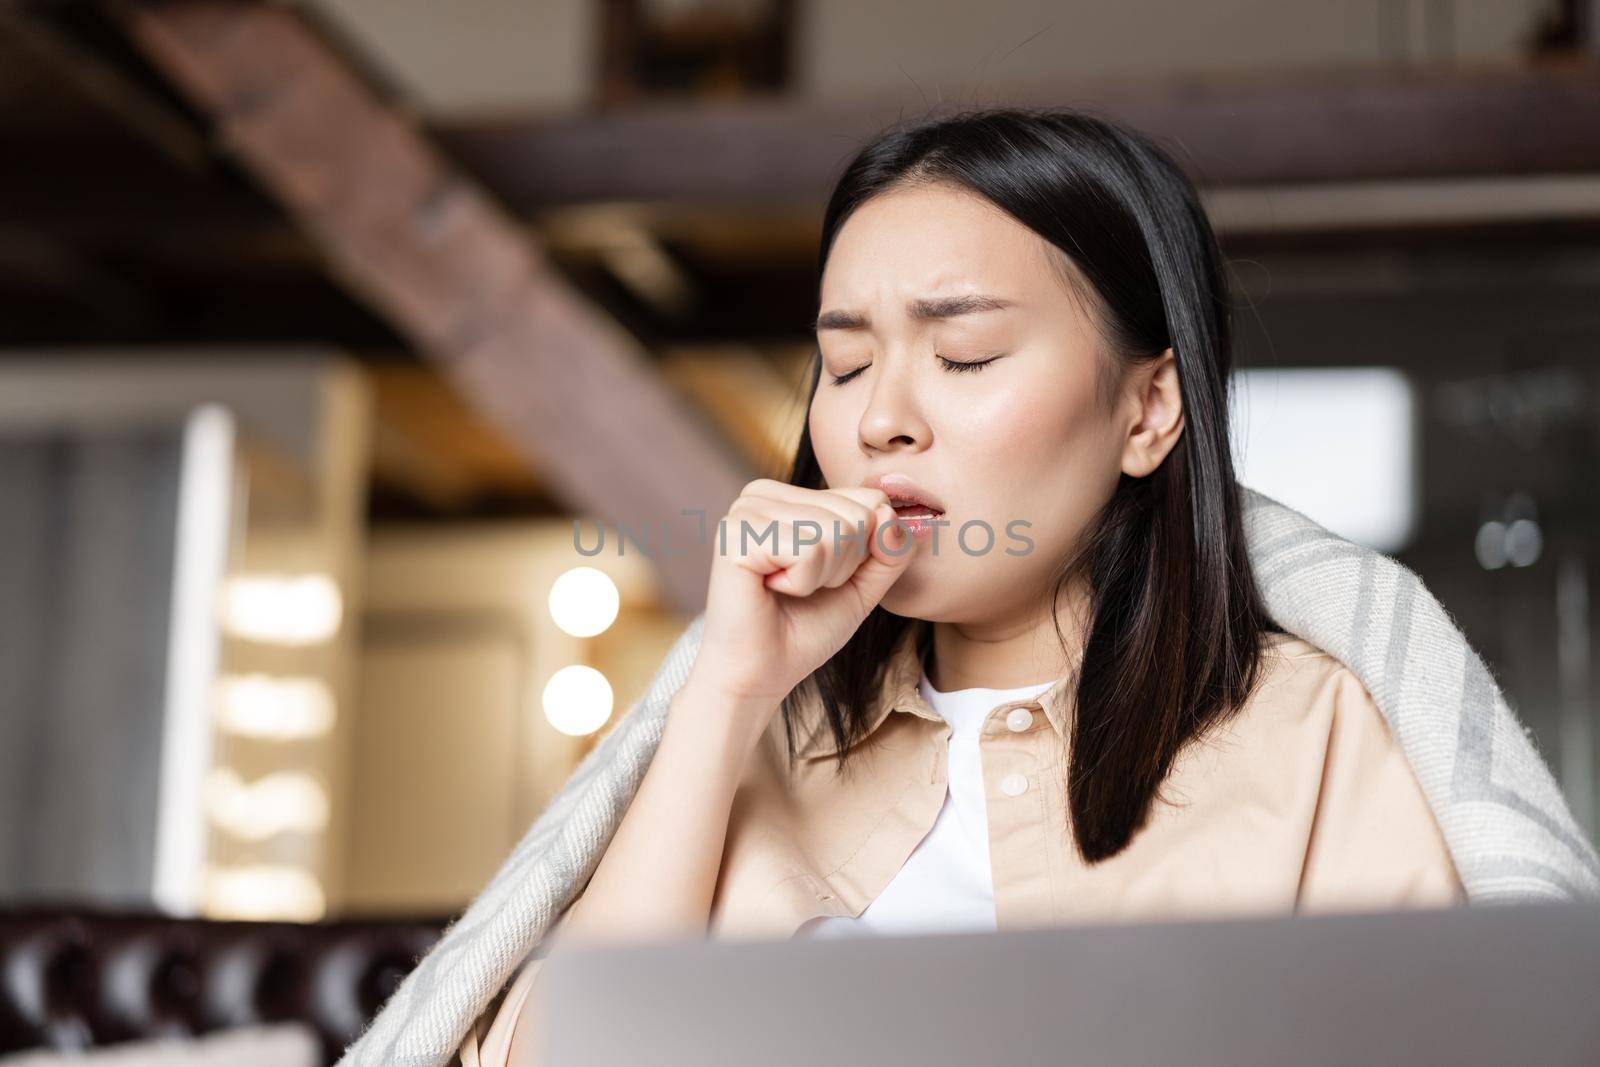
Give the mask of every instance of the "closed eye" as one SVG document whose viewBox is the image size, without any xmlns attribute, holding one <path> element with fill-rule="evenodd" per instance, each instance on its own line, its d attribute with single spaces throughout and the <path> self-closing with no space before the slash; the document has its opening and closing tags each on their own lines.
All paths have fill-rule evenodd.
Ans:
<svg viewBox="0 0 1600 1067">
<path fill-rule="evenodd" d="M 983 360 L 969 361 L 951 360 L 941 356 L 937 357 L 945 369 L 956 373 L 975 372 L 1003 357 L 1000 354 Z"/>
<path fill-rule="evenodd" d="M 1003 357 L 1004 353 L 981 360 L 968 361 L 952 360 L 935 354 L 944 369 L 957 373 L 976 372 Z M 830 375 L 831 385 L 845 385 L 864 371 L 870 363 L 841 375 Z"/>
</svg>

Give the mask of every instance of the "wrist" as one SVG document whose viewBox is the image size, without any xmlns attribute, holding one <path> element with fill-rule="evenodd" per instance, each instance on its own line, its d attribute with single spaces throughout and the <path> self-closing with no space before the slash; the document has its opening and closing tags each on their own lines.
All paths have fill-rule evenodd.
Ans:
<svg viewBox="0 0 1600 1067">
<path fill-rule="evenodd" d="M 752 747 L 766 728 L 782 701 L 781 697 L 755 692 L 691 670 L 689 677 L 676 695 L 669 710 L 669 723 L 673 717 L 672 710 L 681 707 L 689 710 L 687 715 L 679 716 L 728 735 L 741 747 Z"/>
<path fill-rule="evenodd" d="M 692 666 L 683 688 L 742 712 L 777 709 L 787 691 L 776 692 L 756 681 L 726 673 L 698 662 Z"/>
</svg>

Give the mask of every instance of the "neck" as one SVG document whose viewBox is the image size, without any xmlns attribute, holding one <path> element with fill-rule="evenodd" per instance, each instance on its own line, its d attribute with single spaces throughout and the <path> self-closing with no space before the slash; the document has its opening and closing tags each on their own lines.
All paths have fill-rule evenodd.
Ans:
<svg viewBox="0 0 1600 1067">
<path fill-rule="evenodd" d="M 931 661 L 925 665 L 931 685 L 940 693 L 969 688 L 1009 689 L 1057 681 L 1079 661 L 1086 637 L 1087 590 L 1069 585 L 1056 606 L 1055 616 L 1059 621 L 1062 635 L 1058 637 L 1049 606 L 985 622 L 934 622 Z"/>
</svg>

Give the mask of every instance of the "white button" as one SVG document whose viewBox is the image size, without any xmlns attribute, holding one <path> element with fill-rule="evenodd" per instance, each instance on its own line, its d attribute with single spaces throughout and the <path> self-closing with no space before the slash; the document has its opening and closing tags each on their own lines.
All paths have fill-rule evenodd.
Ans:
<svg viewBox="0 0 1600 1067">
<path fill-rule="evenodd" d="M 1006 776 L 1000 783 L 1000 788 L 1006 795 L 1014 797 L 1022 794 L 1027 788 L 1027 778 L 1019 773 Z"/>
<path fill-rule="evenodd" d="M 1033 723 L 1033 713 L 1026 708 L 1018 707 L 1009 712 L 1006 721 L 1009 729 L 1015 732 L 1021 732 L 1027 730 Z"/>
</svg>

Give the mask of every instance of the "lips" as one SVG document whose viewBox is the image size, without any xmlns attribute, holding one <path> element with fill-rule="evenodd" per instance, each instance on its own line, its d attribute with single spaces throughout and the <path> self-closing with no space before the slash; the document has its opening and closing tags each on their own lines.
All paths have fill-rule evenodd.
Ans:
<svg viewBox="0 0 1600 1067">
<path fill-rule="evenodd" d="M 897 473 L 885 473 L 870 477 L 863 482 L 863 487 L 881 489 L 888 497 L 898 516 L 902 518 L 932 518 L 944 513 L 944 506 L 937 496 L 919 486 L 908 477 Z"/>
</svg>

